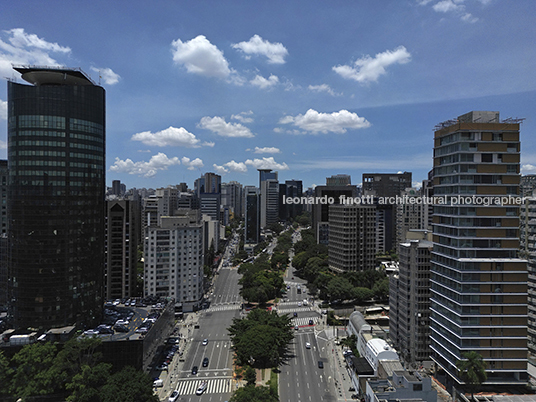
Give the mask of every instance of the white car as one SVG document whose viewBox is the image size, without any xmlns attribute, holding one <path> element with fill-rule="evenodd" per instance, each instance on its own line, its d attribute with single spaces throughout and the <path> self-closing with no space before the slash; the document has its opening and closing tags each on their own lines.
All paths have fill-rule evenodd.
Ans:
<svg viewBox="0 0 536 402">
<path fill-rule="evenodd" d="M 202 343 L 203 346 L 206 346 L 208 343 L 208 339 L 204 339 Z"/>
<path fill-rule="evenodd" d="M 208 386 L 208 383 L 206 382 L 202 382 L 199 386 L 196 391 L 196 395 L 200 395 L 204 393 L 206 390 Z"/>
<path fill-rule="evenodd" d="M 305 345 L 306 349 L 310 349 L 311 348 L 311 344 L 308 342 L 307 341 Z"/>
<path fill-rule="evenodd" d="M 163 380 L 158 378 L 159 379 L 155 379 L 153 383 L 153 387 L 163 387 Z"/>
<path fill-rule="evenodd" d="M 308 305 L 308 302 L 305 298 L 303 301 L 303 305 L 306 306 Z"/>
<path fill-rule="evenodd" d="M 174 402 L 178 401 L 179 396 L 180 396 L 178 391 L 174 390 L 176 391 L 173 391 L 169 398 L 168 402 Z"/>
</svg>

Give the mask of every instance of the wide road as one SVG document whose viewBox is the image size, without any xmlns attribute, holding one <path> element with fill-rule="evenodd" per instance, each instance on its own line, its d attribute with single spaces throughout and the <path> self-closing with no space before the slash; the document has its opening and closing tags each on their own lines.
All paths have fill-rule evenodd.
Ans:
<svg viewBox="0 0 536 402">
<path fill-rule="evenodd" d="M 231 325 L 233 318 L 240 317 L 240 297 L 238 293 L 239 288 L 238 283 L 239 276 L 236 269 L 221 269 L 215 280 L 213 294 L 209 295 L 210 305 L 208 309 L 200 311 L 197 325 L 190 327 L 188 336 L 189 346 L 182 369 L 179 373 L 176 387 L 180 395 L 180 401 L 223 402 L 230 398 L 235 385 L 232 379 L 232 358 L 231 343 L 226 329 Z M 202 395 L 196 395 L 196 390 L 202 382 L 207 382 L 207 388 Z M 208 358 L 208 367 L 203 367 L 204 358 Z M 192 374 L 192 370 L 195 365 L 198 369 L 197 374 Z"/>
</svg>

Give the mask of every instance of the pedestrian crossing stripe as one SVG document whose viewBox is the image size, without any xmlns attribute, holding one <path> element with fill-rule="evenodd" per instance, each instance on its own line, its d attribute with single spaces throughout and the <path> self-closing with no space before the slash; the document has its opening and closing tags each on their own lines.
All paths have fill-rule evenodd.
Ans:
<svg viewBox="0 0 536 402">
<path fill-rule="evenodd" d="M 312 320 L 314 324 L 317 324 L 318 320 L 318 318 L 306 317 L 301 318 L 297 317 L 299 318 L 293 318 L 292 321 L 292 325 L 305 326 L 310 326 L 309 321 Z"/>
<path fill-rule="evenodd" d="M 210 379 L 204 380 L 200 378 L 198 379 L 191 379 L 179 380 L 176 389 L 180 395 L 193 395 L 201 384 L 206 381 L 208 384 L 205 394 L 231 393 L 232 386 L 231 385 L 231 379 Z"/>
<path fill-rule="evenodd" d="M 205 309 L 206 312 L 223 311 L 232 310 L 236 310 L 240 309 L 240 305 L 214 305 L 216 306 L 212 306 L 206 310 Z"/>
<path fill-rule="evenodd" d="M 298 307 L 294 308 L 278 308 L 277 311 L 282 314 L 291 314 L 294 312 L 308 312 L 312 311 L 312 308 L 310 307 Z"/>
</svg>

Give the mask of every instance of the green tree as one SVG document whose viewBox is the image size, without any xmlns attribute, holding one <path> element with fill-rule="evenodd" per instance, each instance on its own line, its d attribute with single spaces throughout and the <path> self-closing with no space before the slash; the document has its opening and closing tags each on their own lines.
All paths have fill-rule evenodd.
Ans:
<svg viewBox="0 0 536 402">
<path fill-rule="evenodd" d="M 153 382 L 147 374 L 141 371 L 135 370 L 132 366 L 127 366 L 120 371 L 109 377 L 106 383 L 101 389 L 101 398 L 102 402 L 122 402 L 126 401 L 133 402 L 159 402 L 158 398 L 153 392 Z"/>
<path fill-rule="evenodd" d="M 330 301 L 339 300 L 346 300 L 354 298 L 354 288 L 350 282 L 346 279 L 342 277 L 338 276 L 330 280 L 327 286 L 327 292 L 329 296 Z"/>
<path fill-rule="evenodd" d="M 229 402 L 279 402 L 279 398 L 277 394 L 272 392 L 269 387 L 257 387 L 250 385 L 237 389 L 231 398 L 230 398 Z"/>
<path fill-rule="evenodd" d="M 247 385 L 255 385 L 257 376 L 256 375 L 256 370 L 252 367 L 248 365 L 245 371 L 244 376 L 245 381 L 246 379 Z"/>
<path fill-rule="evenodd" d="M 100 363 L 95 366 L 83 365 L 78 373 L 72 378 L 71 382 L 66 384 L 66 389 L 72 393 L 65 399 L 70 402 L 101 402 L 101 389 L 106 383 L 108 378 L 110 377 L 111 365 L 106 363 Z"/>
<path fill-rule="evenodd" d="M 255 309 L 248 314 L 248 316 L 242 319 L 233 318 L 233 324 L 228 328 L 238 364 L 241 365 L 249 364 L 258 368 L 277 367 L 287 358 L 289 351 L 289 344 L 294 337 L 291 324 L 291 318 L 287 315 L 280 316 L 275 312 L 269 312 L 265 310 Z"/>
<path fill-rule="evenodd" d="M 458 360 L 456 364 L 460 377 L 467 386 L 471 393 L 471 397 L 474 401 L 474 390 L 487 380 L 486 368 L 486 364 L 483 360 L 481 355 L 473 350 L 468 352 L 462 353 L 462 359 Z"/>
<path fill-rule="evenodd" d="M 11 358 L 11 362 L 16 368 L 13 375 L 11 386 L 11 394 L 18 398 L 23 398 L 31 396 L 45 395 L 52 394 L 61 389 L 62 384 L 58 380 L 60 372 L 54 362 L 57 350 L 53 344 L 49 343 L 36 343 L 25 346 Z"/>
<path fill-rule="evenodd" d="M 0 351 L 0 396 L 9 394 L 9 390 L 10 378 L 13 371 L 9 366 L 9 362 L 8 358 L 4 356 L 3 351 Z"/>
</svg>

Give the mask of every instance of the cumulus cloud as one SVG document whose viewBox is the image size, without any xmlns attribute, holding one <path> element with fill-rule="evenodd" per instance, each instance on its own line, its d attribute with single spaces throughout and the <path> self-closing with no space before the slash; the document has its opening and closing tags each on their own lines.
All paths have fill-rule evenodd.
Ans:
<svg viewBox="0 0 536 402">
<path fill-rule="evenodd" d="M 103 80 L 106 85 L 113 85 L 117 83 L 121 77 L 112 70 L 113 69 L 107 68 L 98 68 L 91 66 L 91 70 L 98 73 L 100 78 Z"/>
<path fill-rule="evenodd" d="M 254 137 L 254 136 L 250 129 L 238 123 L 234 123 L 226 122 L 224 118 L 216 116 L 212 117 L 204 116 L 200 121 L 197 126 L 203 129 L 207 129 L 221 136 L 226 137 Z"/>
<path fill-rule="evenodd" d="M 286 163 L 280 163 L 282 164 L 276 162 L 273 157 L 264 157 L 261 159 L 252 159 L 254 160 L 249 159 L 244 162 L 246 166 L 247 165 L 252 167 L 256 169 L 262 169 L 283 170 L 288 170 L 289 168 Z"/>
<path fill-rule="evenodd" d="M 445 13 L 455 11 L 462 11 L 464 7 L 462 3 L 459 1 L 446 0 L 442 0 L 435 4 L 434 4 L 432 8 L 437 12 L 441 12 Z"/>
<path fill-rule="evenodd" d="M 478 21 L 478 18 L 473 16 L 472 14 L 466 11 L 466 5 L 464 4 L 465 0 L 441 0 L 431 6 L 433 10 L 440 13 L 452 13 L 459 16 L 462 21 L 469 23 L 474 23 Z M 422 5 L 426 5 L 432 1 L 430 0 L 417 0 L 418 4 Z M 479 0 L 481 4 L 485 6 L 489 4 L 490 0 Z"/>
<path fill-rule="evenodd" d="M 297 127 L 308 132 L 315 134 L 321 133 L 326 134 L 330 132 L 340 134 L 345 133 L 349 129 L 360 129 L 369 127 L 370 123 L 366 119 L 346 110 L 340 110 L 339 112 L 327 113 L 320 113 L 310 108 L 304 115 L 290 116 L 283 117 L 279 122 L 281 124 L 292 124 Z"/>
<path fill-rule="evenodd" d="M 222 165 L 219 165 L 213 164 L 213 166 L 217 173 L 222 175 L 231 172 L 246 173 L 247 171 L 247 167 L 245 163 L 232 160 L 232 161 L 226 163 Z"/>
<path fill-rule="evenodd" d="M 253 113 L 251 110 L 247 112 L 242 112 L 236 115 L 232 115 L 231 118 L 239 121 L 243 123 L 250 123 L 254 121 L 252 117 L 248 117 L 254 114 Z"/>
<path fill-rule="evenodd" d="M 373 57 L 367 55 L 355 61 L 352 66 L 350 65 L 344 65 L 334 66 L 332 69 L 343 78 L 354 80 L 360 83 L 376 82 L 380 76 L 386 74 L 386 68 L 394 64 L 405 64 L 409 62 L 411 58 L 410 54 L 404 46 L 401 46 L 391 51 L 390 49 L 377 54 Z"/>
<path fill-rule="evenodd" d="M 22 27 L 9 30 L 2 31 L 2 38 L 0 38 L 0 75 L 4 77 L 10 77 L 15 72 L 12 68 L 12 64 L 32 65 L 60 65 L 49 53 L 55 53 L 64 56 L 71 52 L 71 48 L 50 42 L 33 34 L 26 33 Z"/>
<path fill-rule="evenodd" d="M 269 75 L 271 76 L 267 79 L 259 75 L 256 75 L 255 78 L 250 81 L 251 85 L 259 87 L 260 89 L 264 89 L 272 87 L 280 82 L 278 77 L 274 75 Z"/>
<path fill-rule="evenodd" d="M 0 140 L 0 149 L 7 149 L 7 143 L 3 141 Z"/>
<path fill-rule="evenodd" d="M 320 84 L 322 85 L 310 85 L 309 84 L 308 89 L 314 92 L 320 92 L 318 93 L 325 92 L 333 96 L 337 96 L 341 95 L 334 92 L 333 90 L 329 85 L 325 84 Z"/>
<path fill-rule="evenodd" d="M 272 154 L 279 153 L 281 152 L 279 148 L 273 147 L 265 147 L 259 148 L 261 147 L 255 147 L 254 153 L 259 154 L 268 153 Z"/>
<path fill-rule="evenodd" d="M 521 173 L 525 175 L 528 174 L 536 174 L 536 166 L 532 164 L 523 164 L 521 167 Z"/>
<path fill-rule="evenodd" d="M 248 59 L 253 55 L 258 55 L 265 56 L 270 64 L 285 64 L 285 58 L 288 54 L 288 51 L 282 43 L 272 43 L 262 38 L 258 35 L 255 35 L 246 42 L 245 41 L 232 45 L 232 47 L 241 51 L 247 56 L 244 56 Z"/>
<path fill-rule="evenodd" d="M 146 145 L 163 147 L 170 146 L 178 146 L 194 148 L 202 146 L 214 146 L 213 142 L 201 142 L 196 136 L 185 129 L 183 127 L 177 128 L 171 126 L 164 130 L 153 133 L 149 131 L 134 134 L 131 139 L 135 141 L 140 141 Z"/>
<path fill-rule="evenodd" d="M 199 169 L 204 166 L 203 162 L 200 158 L 196 158 L 193 160 L 188 159 L 190 158 L 184 157 L 181 160 L 182 164 L 187 167 L 188 170 L 192 170 Z"/>
<path fill-rule="evenodd" d="M 120 158 L 116 157 L 114 164 L 110 168 L 111 171 L 125 173 L 147 177 L 154 177 L 159 170 L 167 170 L 170 166 L 180 165 L 180 161 L 178 157 L 169 158 L 165 153 L 158 153 L 157 155 L 153 155 L 149 161 L 134 162 L 130 159 L 122 160 Z"/>
<path fill-rule="evenodd" d="M 0 120 L 7 120 L 7 101 L 0 100 Z"/>
<path fill-rule="evenodd" d="M 200 35 L 189 41 L 183 42 L 179 39 L 172 42 L 172 48 L 173 60 L 176 64 L 184 66 L 188 72 L 205 76 L 221 78 L 227 78 L 231 73 L 228 62 L 225 58 L 222 51 L 214 45 L 203 35 Z"/>
</svg>

